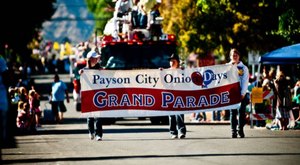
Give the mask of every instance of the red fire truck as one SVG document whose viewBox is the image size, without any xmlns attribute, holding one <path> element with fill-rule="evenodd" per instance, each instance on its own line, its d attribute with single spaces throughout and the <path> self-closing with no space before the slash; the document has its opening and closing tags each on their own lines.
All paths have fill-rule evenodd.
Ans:
<svg viewBox="0 0 300 165">
<path fill-rule="evenodd" d="M 101 54 L 101 66 L 106 69 L 117 70 L 144 69 L 151 69 L 168 68 L 170 67 L 169 58 L 171 55 L 177 52 L 177 44 L 175 35 L 171 34 L 167 34 L 163 33 L 161 26 L 162 18 L 158 17 L 150 27 L 150 29 L 134 29 L 130 31 L 125 34 L 119 34 L 117 38 L 113 35 L 106 35 L 99 37 L 102 40 L 98 43 L 96 45 Z M 168 124 L 168 116 L 159 116 L 155 117 L 150 117 L 151 124 Z M 73 81 L 75 95 L 80 99 L 80 81 L 78 78 Z M 118 119 L 114 118 L 105 118 L 106 122 L 110 124 L 114 123 Z M 77 100 L 76 105 L 79 112 L 80 110 L 81 102 Z"/>
</svg>

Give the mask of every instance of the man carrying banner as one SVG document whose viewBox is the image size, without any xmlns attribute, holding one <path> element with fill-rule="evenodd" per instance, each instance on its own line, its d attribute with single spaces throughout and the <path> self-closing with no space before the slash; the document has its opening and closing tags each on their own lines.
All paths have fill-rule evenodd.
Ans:
<svg viewBox="0 0 300 165">
<path fill-rule="evenodd" d="M 101 141 L 102 139 L 103 132 L 101 119 L 100 118 L 88 117 L 87 120 L 87 122 L 89 134 L 90 139 L 93 140 L 95 136 L 96 138 L 97 141 Z M 91 50 L 87 55 L 87 69 L 100 69 L 100 64 L 99 62 L 100 56 L 95 50 Z M 83 72 L 83 70 L 80 70 L 80 74 L 84 73 Z M 96 129 L 94 125 L 94 123 L 96 125 Z"/>
<path fill-rule="evenodd" d="M 178 138 L 182 139 L 185 138 L 186 134 L 186 127 L 184 121 L 184 114 L 178 114 L 176 115 L 170 115 L 169 118 L 169 124 L 170 128 L 169 128 L 172 140 L 173 139 Z M 170 69 L 178 69 L 180 66 L 179 61 L 180 63 L 179 58 L 178 56 L 173 54 L 170 58 Z"/>
<path fill-rule="evenodd" d="M 232 138 L 237 138 L 237 134 L 238 135 L 242 138 L 246 137 L 245 136 L 243 128 L 246 123 L 246 115 L 245 110 L 246 112 L 246 106 L 249 100 L 246 92 L 247 92 L 248 85 L 249 81 L 249 71 L 247 66 L 243 64 L 240 60 L 240 54 L 237 49 L 233 48 L 230 52 L 230 60 L 229 64 L 232 64 L 237 66 L 240 85 L 241 97 L 241 104 L 239 108 L 237 109 L 232 109 L 230 112 L 231 129 L 232 133 Z M 238 116 L 238 121 L 237 118 L 237 114 Z M 237 125 L 238 127 L 238 132 L 237 129 Z"/>
</svg>

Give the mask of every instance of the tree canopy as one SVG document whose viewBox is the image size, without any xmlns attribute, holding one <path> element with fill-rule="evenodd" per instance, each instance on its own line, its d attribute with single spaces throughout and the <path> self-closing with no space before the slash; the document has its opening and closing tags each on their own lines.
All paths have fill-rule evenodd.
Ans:
<svg viewBox="0 0 300 165">
<path fill-rule="evenodd" d="M 108 20 L 112 18 L 114 9 L 114 5 L 115 3 L 110 0 L 85 0 L 87 4 L 88 8 L 89 11 L 94 14 L 94 16 L 96 21 L 95 30 L 101 34 L 102 34 L 103 31 Z"/>
<path fill-rule="evenodd" d="M 265 52 L 282 46 L 300 42 L 299 36 L 300 32 L 299 6 L 296 0 L 243 0 L 179 0 L 164 0 L 161 12 L 164 18 L 164 31 L 177 34 L 182 48 L 187 52 L 194 52 L 203 56 L 210 52 L 222 55 L 227 54 L 231 47 L 236 47 L 246 56 L 248 51 L 252 51 Z"/>
</svg>

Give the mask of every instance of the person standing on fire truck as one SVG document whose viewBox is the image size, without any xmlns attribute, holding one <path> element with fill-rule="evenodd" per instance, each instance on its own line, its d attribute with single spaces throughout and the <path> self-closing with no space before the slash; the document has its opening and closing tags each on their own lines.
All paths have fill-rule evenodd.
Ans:
<svg viewBox="0 0 300 165">
<path fill-rule="evenodd" d="M 87 120 L 87 124 L 89 133 L 89 137 L 92 141 L 94 138 L 98 141 L 102 141 L 103 131 L 101 118 L 88 117 Z M 97 53 L 101 51 L 99 51 L 91 50 L 87 55 L 87 66 L 85 69 L 98 69 L 102 68 L 100 66 L 99 60 L 100 62 L 100 54 Z M 84 69 L 81 69 L 79 72 L 79 74 L 81 74 L 83 73 Z"/>
<path fill-rule="evenodd" d="M 179 138 L 181 139 L 185 138 L 186 134 L 186 126 L 184 122 L 184 114 L 179 114 L 177 115 L 170 115 L 169 118 L 169 130 L 171 135 L 171 139 Z M 180 67 L 180 63 L 178 55 L 174 55 L 174 54 L 169 58 L 170 60 L 170 69 L 178 69 Z"/>
<path fill-rule="evenodd" d="M 126 16 L 131 17 L 130 15 L 132 10 L 133 4 L 132 0 L 116 0 L 115 6 L 115 10 L 113 15 L 114 25 L 114 29 L 113 36 L 114 38 L 118 38 L 119 33 L 124 33 L 124 32 L 129 29 L 126 29 L 124 23 L 127 24 L 129 23 L 125 21 L 125 20 L 129 21 L 126 18 Z M 120 19 L 123 19 L 121 18 L 125 19 L 123 23 L 119 22 Z"/>
</svg>

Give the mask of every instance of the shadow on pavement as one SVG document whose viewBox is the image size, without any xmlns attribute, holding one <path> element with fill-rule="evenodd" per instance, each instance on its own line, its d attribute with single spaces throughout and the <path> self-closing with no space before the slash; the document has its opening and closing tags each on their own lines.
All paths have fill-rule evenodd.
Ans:
<svg viewBox="0 0 300 165">
<path fill-rule="evenodd" d="M 60 162 L 88 161 L 92 161 L 111 160 L 115 160 L 120 159 L 118 160 L 127 159 L 143 159 L 164 158 L 174 158 L 203 157 L 229 157 L 236 156 L 234 157 L 241 156 L 300 156 L 300 153 L 228 153 L 226 154 L 189 154 L 181 155 L 183 154 L 177 155 L 158 155 L 160 154 L 154 155 L 137 155 L 131 156 L 133 155 L 115 156 L 109 156 L 89 157 L 79 157 L 53 158 L 49 158 L 39 159 L 33 158 L 35 159 L 30 159 L 8 160 L 3 160 L 2 163 L 5 164 L 26 163 L 40 163 Z"/>
<path fill-rule="evenodd" d="M 63 124 L 83 124 L 87 122 L 85 118 L 64 118 Z M 50 120 L 46 120 L 42 118 L 42 124 L 56 124 L 55 122 L 51 120 L 50 122 Z"/>
<path fill-rule="evenodd" d="M 103 133 L 106 134 L 112 134 L 129 133 L 147 133 L 162 132 L 166 132 L 170 131 L 166 128 L 138 128 L 126 129 L 128 128 L 106 129 L 104 126 L 103 131 Z M 57 134 L 87 134 L 88 132 L 88 130 L 82 129 L 77 129 L 59 130 L 52 130 L 48 129 L 46 130 L 39 130 L 35 133 L 38 135 L 42 135 Z"/>
</svg>

